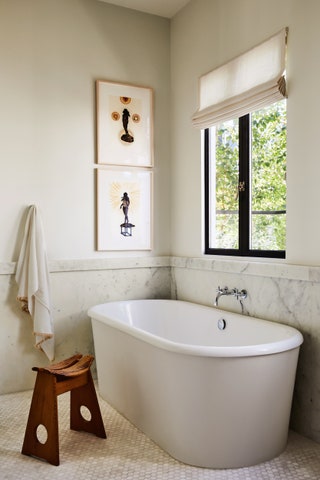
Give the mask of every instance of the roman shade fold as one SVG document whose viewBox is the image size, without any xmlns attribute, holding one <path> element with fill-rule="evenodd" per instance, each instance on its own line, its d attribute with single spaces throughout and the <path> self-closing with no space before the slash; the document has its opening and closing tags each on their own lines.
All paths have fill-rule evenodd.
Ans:
<svg viewBox="0 0 320 480">
<path fill-rule="evenodd" d="M 199 82 L 199 107 L 191 119 L 194 127 L 204 129 L 232 118 L 237 118 L 250 112 L 266 106 L 287 97 L 285 74 L 287 27 L 278 33 L 252 49 L 221 66 L 200 77 Z"/>
</svg>

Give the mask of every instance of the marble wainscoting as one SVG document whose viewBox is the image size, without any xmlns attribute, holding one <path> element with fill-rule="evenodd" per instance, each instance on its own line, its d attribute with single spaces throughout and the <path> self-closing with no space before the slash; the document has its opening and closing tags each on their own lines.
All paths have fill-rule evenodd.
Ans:
<svg viewBox="0 0 320 480">
<path fill-rule="evenodd" d="M 290 325 L 300 330 L 304 337 L 304 342 L 301 347 L 297 372 L 291 421 L 291 426 L 295 431 L 320 443 L 320 283 L 320 268 L 274 263 L 251 262 L 232 260 L 217 260 L 201 258 L 191 258 L 171 257 L 172 273 L 172 297 L 205 305 L 213 306 L 218 286 L 231 288 L 246 289 L 249 295 L 244 302 L 247 315 L 253 316 Z M 219 308 L 240 313 L 242 307 L 234 297 L 220 297 L 219 302 Z"/>
<path fill-rule="evenodd" d="M 94 354 L 91 321 L 86 313 L 89 307 L 106 301 L 142 298 L 170 298 L 171 272 L 169 257 L 141 257 L 135 258 L 73 260 L 49 262 L 54 326 L 55 332 L 55 362 L 67 357 L 77 352 Z M 35 374 L 31 370 L 33 366 L 44 366 L 48 364 L 47 357 L 35 348 L 32 332 L 32 321 L 29 315 L 21 311 L 19 302 L 17 302 L 17 287 L 14 277 L 16 263 L 0 263 L 0 362 L 3 367 L 0 379 L 0 395 L 34 388 Z"/>
<path fill-rule="evenodd" d="M 56 362 L 76 352 L 94 353 L 91 324 L 87 311 L 90 306 L 107 301 L 140 298 L 176 298 L 213 307 L 217 286 L 248 290 L 248 297 L 244 302 L 246 314 L 291 325 L 299 329 L 304 337 L 299 359 L 291 422 L 291 429 L 320 443 L 320 268 L 290 265 L 281 262 L 274 263 L 207 258 L 165 257 L 141 257 L 135 258 L 125 258 L 55 261 L 49 263 L 56 347 Z M 34 348 L 31 318 L 22 312 L 16 299 L 17 287 L 14 279 L 15 263 L 0 263 L 0 362 L 4 366 L 0 380 L 0 395 L 33 388 L 35 377 L 31 369 L 34 365 L 43 366 L 48 364 L 45 355 Z M 240 312 L 240 304 L 232 297 L 221 297 L 218 304 L 221 309 Z"/>
</svg>

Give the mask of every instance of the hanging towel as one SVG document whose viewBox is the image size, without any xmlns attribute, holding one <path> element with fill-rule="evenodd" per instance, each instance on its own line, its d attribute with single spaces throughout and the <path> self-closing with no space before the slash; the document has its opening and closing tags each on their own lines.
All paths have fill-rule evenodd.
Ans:
<svg viewBox="0 0 320 480">
<path fill-rule="evenodd" d="M 21 303 L 22 310 L 30 314 L 33 320 L 33 333 L 35 337 L 35 346 L 45 353 L 51 362 L 54 358 L 54 349 L 53 326 L 51 311 L 49 272 L 47 262 L 46 246 L 45 244 L 41 219 L 36 207 L 33 205 L 29 207 L 26 222 L 24 236 L 17 265 L 15 278 L 18 285 L 18 299 Z"/>
</svg>

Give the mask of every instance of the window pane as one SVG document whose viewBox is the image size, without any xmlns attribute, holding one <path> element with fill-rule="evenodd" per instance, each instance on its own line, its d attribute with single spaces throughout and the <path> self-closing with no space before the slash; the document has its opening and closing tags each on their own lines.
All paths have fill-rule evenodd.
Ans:
<svg viewBox="0 0 320 480">
<path fill-rule="evenodd" d="M 211 129 L 212 137 L 216 143 L 211 150 L 211 154 L 216 158 L 211 158 L 211 178 L 212 198 L 215 199 L 214 203 L 215 207 L 211 209 L 211 213 L 214 217 L 211 221 L 211 248 L 238 249 L 239 247 L 238 243 L 239 235 L 238 231 L 239 211 L 238 195 L 239 167 L 239 147 L 238 118 L 221 124 L 216 127 Z"/>
<path fill-rule="evenodd" d="M 252 137 L 251 164 L 251 243 L 250 248 L 257 250 L 285 250 L 286 236 L 286 122 L 286 101 L 284 100 L 271 106 L 252 113 L 251 118 Z"/>
</svg>

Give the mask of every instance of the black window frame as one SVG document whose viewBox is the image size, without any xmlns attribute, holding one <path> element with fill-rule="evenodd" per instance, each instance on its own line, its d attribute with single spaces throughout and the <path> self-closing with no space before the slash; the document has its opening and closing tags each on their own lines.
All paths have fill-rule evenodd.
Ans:
<svg viewBox="0 0 320 480">
<path fill-rule="evenodd" d="M 210 148 L 210 128 L 204 129 L 204 193 L 205 197 L 204 204 L 205 226 L 205 254 L 212 255 L 240 256 L 253 257 L 276 258 L 286 258 L 286 250 L 257 250 L 249 248 L 250 242 L 250 165 L 251 143 L 251 115 L 247 114 L 239 118 L 239 182 L 244 182 L 245 187 L 244 191 L 239 191 L 239 249 L 233 249 L 214 248 L 210 247 Z"/>
</svg>

